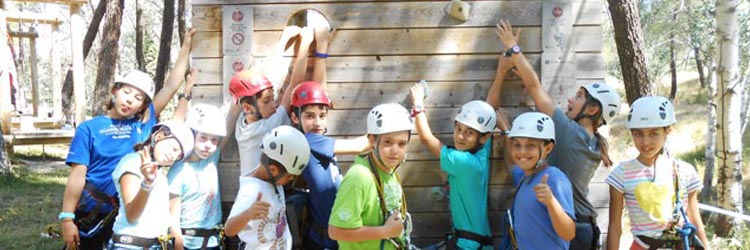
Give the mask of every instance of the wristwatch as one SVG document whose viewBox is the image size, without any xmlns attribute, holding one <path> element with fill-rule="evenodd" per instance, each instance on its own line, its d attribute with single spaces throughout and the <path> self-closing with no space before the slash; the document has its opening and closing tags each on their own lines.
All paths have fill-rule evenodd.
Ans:
<svg viewBox="0 0 750 250">
<path fill-rule="evenodd" d="M 180 93 L 182 94 L 178 94 L 178 100 L 184 97 L 185 98 L 187 99 L 185 100 L 191 101 L 192 97 L 191 94 L 184 94 Z"/>
<path fill-rule="evenodd" d="M 514 54 L 522 53 L 521 52 L 521 48 L 517 44 L 515 45 L 514 45 L 508 49 L 506 51 L 504 55 L 506 57 L 510 57 Z"/>
</svg>

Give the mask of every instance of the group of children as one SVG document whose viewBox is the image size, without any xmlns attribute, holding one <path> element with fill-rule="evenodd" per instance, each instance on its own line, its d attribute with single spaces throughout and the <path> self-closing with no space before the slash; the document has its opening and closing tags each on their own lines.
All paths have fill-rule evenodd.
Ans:
<svg viewBox="0 0 750 250">
<path fill-rule="evenodd" d="M 582 85 L 565 109 L 555 106 L 517 44 L 518 34 L 504 21 L 495 30 L 507 52 L 499 58 L 496 76 L 485 101 L 473 100 L 463 105 L 454 119 L 453 145 L 445 145 L 430 131 L 423 84 L 414 84 L 410 89 L 411 112 L 398 103 L 379 104 L 367 113 L 366 135 L 349 139 L 336 139 L 326 136 L 331 101 L 326 92 L 326 62 L 330 29 L 319 27 L 286 27 L 275 50 L 282 53 L 288 43 L 297 43 L 298 50 L 291 74 L 277 101 L 272 82 L 259 70 L 245 70 L 234 75 L 228 85 L 235 102 L 225 119 L 219 108 L 201 103 L 188 109 L 195 71 L 188 72 L 187 59 L 195 30 L 190 30 L 163 88 L 155 94 L 153 82 L 146 73 L 130 70 L 114 81 L 107 113 L 78 125 L 66 162 L 71 168 L 60 215 L 64 239 L 69 249 L 165 249 L 169 246 L 178 249 L 292 249 L 294 239 L 289 219 L 287 184 L 304 187 L 310 219 L 304 225 L 302 249 L 416 249 L 410 239 L 412 221 L 397 170 L 403 165 L 414 128 L 424 149 L 440 159 L 440 170 L 448 175 L 452 232 L 445 240 L 422 249 L 494 249 L 487 207 L 493 137 L 503 141 L 505 160 L 515 188 L 508 219 L 513 229 L 504 239 L 513 239 L 515 249 L 597 249 L 599 238 L 595 209 L 587 199 L 588 185 L 600 163 L 611 166 L 606 142 L 596 129 L 611 122 L 620 109 L 620 95 L 605 83 Z M 608 249 L 619 249 L 622 208 L 626 203 L 635 239 L 630 249 L 652 249 L 678 246 L 677 230 L 692 229 L 693 245 L 708 243 L 697 208 L 697 193 L 702 187 L 693 166 L 673 158 L 664 147 L 675 118 L 673 105 L 663 97 L 642 97 L 633 103 L 626 123 L 640 156 L 615 166 L 607 180 L 611 194 Z M 239 191 L 223 226 L 217 167 L 221 150 L 234 133 L 240 156 Z M 504 78 L 511 71 L 522 79 L 526 92 L 533 97 L 537 111 L 519 114 L 510 125 L 503 110 L 498 110 Z M 173 119 L 157 124 L 157 117 L 178 89 L 184 74 L 186 82 Z M 345 175 L 339 170 L 336 155 L 355 155 L 354 162 Z M 314 56 L 312 81 L 304 80 L 311 48 Z M 238 237 L 240 245 L 224 245 L 223 237 Z"/>
</svg>

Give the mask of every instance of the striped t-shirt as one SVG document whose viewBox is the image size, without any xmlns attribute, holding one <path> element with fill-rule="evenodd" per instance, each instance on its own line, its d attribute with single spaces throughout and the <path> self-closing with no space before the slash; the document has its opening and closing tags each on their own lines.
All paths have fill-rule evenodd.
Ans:
<svg viewBox="0 0 750 250">
<path fill-rule="evenodd" d="M 673 179 L 673 163 L 676 161 L 661 154 L 655 163 L 655 168 L 644 165 L 636 159 L 622 162 L 611 172 L 605 182 L 620 192 L 624 193 L 626 205 L 629 213 L 631 232 L 635 235 L 641 235 L 655 238 L 659 237 L 672 217 L 674 206 L 675 189 Z M 693 166 L 685 162 L 676 160 L 679 176 L 680 199 L 687 212 L 687 203 L 688 194 L 700 190 L 703 186 Z"/>
</svg>

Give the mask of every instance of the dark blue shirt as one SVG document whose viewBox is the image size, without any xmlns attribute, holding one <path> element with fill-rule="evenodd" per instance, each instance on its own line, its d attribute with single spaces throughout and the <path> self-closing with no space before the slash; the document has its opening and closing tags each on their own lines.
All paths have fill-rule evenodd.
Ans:
<svg viewBox="0 0 750 250">
<path fill-rule="evenodd" d="M 325 229 L 327 229 L 329 219 L 339 186 L 343 177 L 336 163 L 336 159 L 334 153 L 334 148 L 335 140 L 323 135 L 309 133 L 305 135 L 311 149 L 311 156 L 307 167 L 302 174 L 302 176 L 306 182 L 310 191 L 309 207 L 314 223 L 321 225 Z M 310 234 L 310 238 L 322 245 L 329 248 L 336 248 L 336 242 L 329 239 L 323 239 L 315 230 L 311 230 Z"/>
</svg>

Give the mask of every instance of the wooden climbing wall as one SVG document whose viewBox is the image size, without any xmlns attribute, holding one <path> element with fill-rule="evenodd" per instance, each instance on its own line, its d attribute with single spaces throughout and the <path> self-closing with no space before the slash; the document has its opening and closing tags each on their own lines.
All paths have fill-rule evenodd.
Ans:
<svg viewBox="0 0 750 250">
<path fill-rule="evenodd" d="M 523 29 L 519 43 L 537 72 L 551 72 L 549 58 L 554 58 L 543 39 L 554 39 L 543 34 L 544 12 L 544 1 L 481 1 L 469 2 L 472 7 L 469 19 L 463 23 L 446 14 L 450 1 L 359 1 L 299 0 L 288 3 L 272 0 L 193 0 L 192 24 L 198 31 L 192 57 L 193 67 L 201 69 L 193 95 L 194 101 L 218 104 L 222 103 L 223 56 L 222 8 L 226 5 L 242 5 L 251 7 L 253 15 L 252 54 L 257 61 L 269 55 L 291 15 L 298 10 L 312 7 L 326 15 L 338 32 L 330 44 L 327 65 L 329 94 L 335 107 L 330 111 L 328 135 L 339 138 L 365 134 L 366 113 L 372 106 L 387 102 L 398 102 L 408 106 L 408 87 L 422 78 L 428 81 L 430 93 L 426 102 L 431 128 L 444 143 L 451 144 L 452 120 L 461 105 L 475 99 L 484 100 L 495 75 L 497 59 L 503 49 L 493 27 L 503 18 Z M 561 50 L 574 56 L 563 61 L 574 64 L 575 72 L 553 82 L 545 82 L 553 99 L 564 106 L 566 98 L 584 83 L 604 80 L 605 72 L 602 53 L 603 39 L 604 5 L 602 1 L 576 1 L 564 3 L 565 17 L 570 18 L 561 31 L 572 31 Z M 428 153 L 416 138 L 409 144 L 408 161 L 399 171 L 414 222 L 413 238 L 419 246 L 439 241 L 450 228 L 450 216 L 447 202 L 431 200 L 431 187 L 444 185 L 444 175 L 440 172 L 438 159 Z M 502 160 L 502 147 L 499 137 L 495 136 L 492 158 L 492 172 L 489 196 L 490 221 L 496 236 L 498 231 L 498 218 L 508 208 L 511 191 L 509 174 Z M 239 161 L 236 145 L 232 143 L 223 152 L 220 167 L 222 200 L 229 203 L 234 199 L 238 185 Z M 503 88 L 502 105 L 513 117 L 532 108 L 534 102 L 523 93 L 522 83 L 512 75 Z M 607 230 L 608 187 L 602 182 L 608 172 L 600 168 L 591 186 L 591 200 L 600 213 L 599 220 L 603 230 Z M 342 169 L 348 169 L 354 157 L 339 156 Z"/>
</svg>

